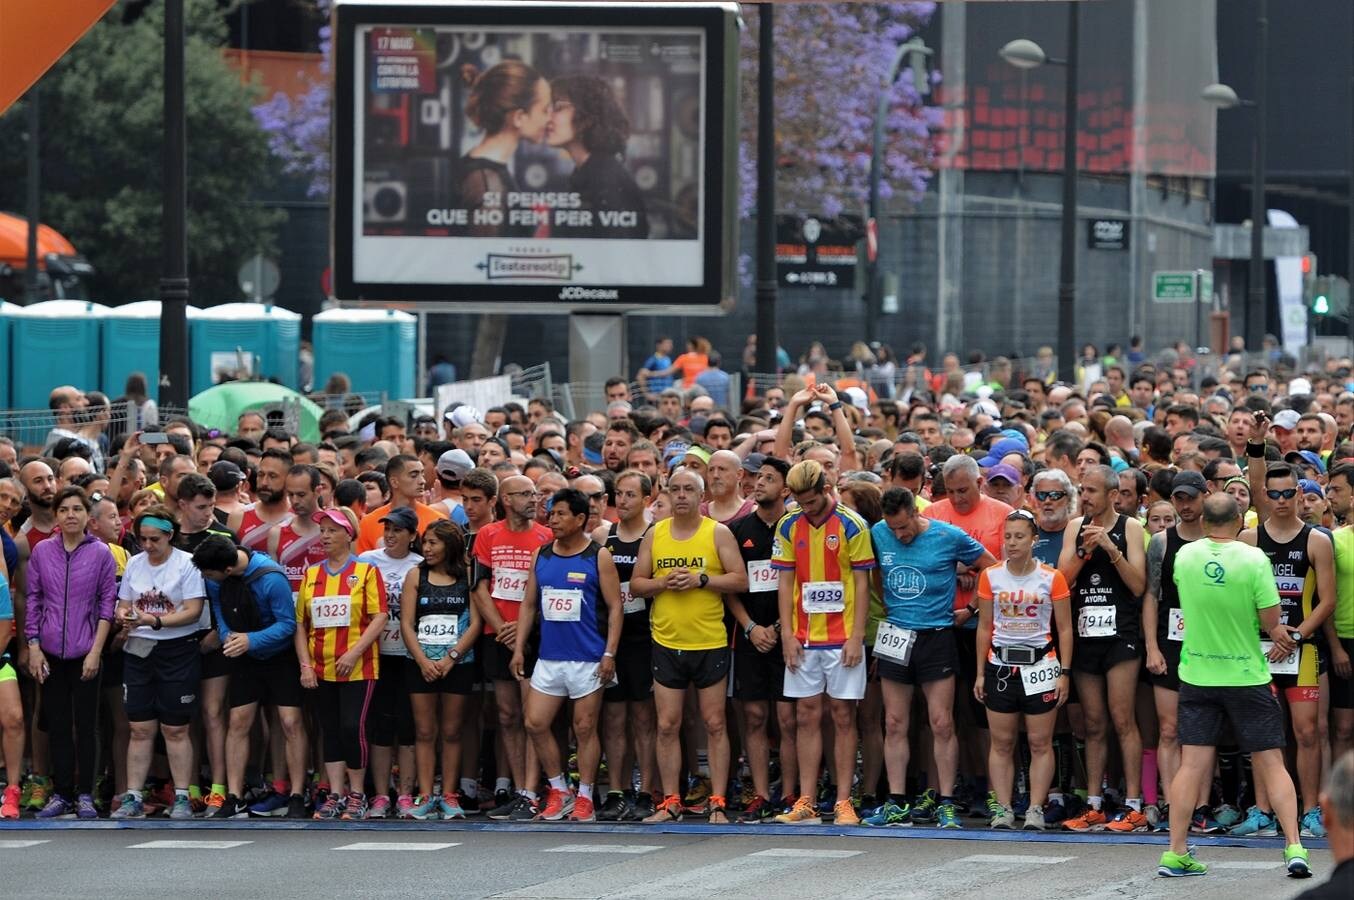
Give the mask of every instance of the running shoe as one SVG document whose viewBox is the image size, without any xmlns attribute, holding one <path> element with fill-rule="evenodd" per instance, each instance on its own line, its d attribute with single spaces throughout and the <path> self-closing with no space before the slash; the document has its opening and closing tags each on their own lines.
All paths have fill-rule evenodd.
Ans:
<svg viewBox="0 0 1354 900">
<path fill-rule="evenodd" d="M 931 824 L 936 820 L 937 796 L 934 789 L 929 789 L 917 798 L 910 811 L 910 819 L 913 824 Z"/>
<path fill-rule="evenodd" d="M 116 810 L 111 813 L 110 818 L 119 820 L 126 819 L 146 819 L 146 813 L 143 800 L 137 798 L 129 792 L 123 795 L 120 804 Z"/>
<path fill-rule="evenodd" d="M 410 812 L 414 805 L 414 798 L 408 794 L 402 794 L 397 798 L 396 805 L 396 817 L 400 819 L 408 819 L 412 818 Z"/>
<path fill-rule="evenodd" d="M 936 827 L 944 829 L 957 829 L 962 827 L 956 806 L 952 803 L 942 803 L 937 807 L 936 818 Z"/>
<path fill-rule="evenodd" d="M 609 791 L 601 807 L 596 810 L 596 820 L 601 821 L 620 821 L 630 802 L 623 791 Z"/>
<path fill-rule="evenodd" d="M 286 818 L 294 820 L 303 819 L 307 818 L 307 809 L 304 797 L 300 794 L 291 794 L 289 798 Z"/>
<path fill-rule="evenodd" d="M 1159 862 L 1157 872 L 1159 876 L 1168 877 L 1201 876 L 1207 874 L 1207 866 L 1195 859 L 1192 853 L 1178 854 L 1168 850 L 1163 852 Z"/>
<path fill-rule="evenodd" d="M 221 812 L 213 818 L 232 819 L 247 818 L 249 813 L 249 806 L 246 802 L 241 800 L 234 795 L 228 794 L 223 804 Z"/>
<path fill-rule="evenodd" d="M 1015 796 L 1012 806 L 1012 811 L 1018 816 L 1023 816 L 1030 806 L 1030 798 L 1027 792 L 1018 792 Z"/>
<path fill-rule="evenodd" d="M 559 821 L 566 818 L 573 810 L 575 806 L 575 798 L 571 790 L 565 789 L 559 789 L 551 787 L 548 791 L 545 804 L 538 814 L 537 819 L 543 821 Z"/>
<path fill-rule="evenodd" d="M 1155 804 L 1146 804 L 1143 808 L 1143 814 L 1148 821 L 1150 827 L 1154 830 L 1162 817 L 1161 809 Z"/>
<path fill-rule="evenodd" d="M 568 817 L 568 821 L 584 823 L 597 821 L 595 807 L 592 798 L 580 796 L 574 797 L 574 808 Z"/>
<path fill-rule="evenodd" d="M 1327 833 L 1323 823 L 1322 809 L 1318 806 L 1306 811 L 1300 821 L 1300 836 L 1304 837 L 1325 838 Z"/>
<path fill-rule="evenodd" d="M 1014 830 L 1016 817 L 1014 810 L 997 805 L 998 812 L 992 816 L 989 822 L 990 827 L 995 830 Z"/>
<path fill-rule="evenodd" d="M 510 814 L 516 803 L 517 796 L 506 790 L 497 790 L 494 795 L 491 808 L 487 812 L 488 818 L 492 820 L 506 820 Z"/>
<path fill-rule="evenodd" d="M 990 820 L 1002 813 L 1005 809 L 999 801 L 995 791 L 989 791 L 986 797 L 983 809 L 985 813 L 984 817 Z"/>
<path fill-rule="evenodd" d="M 1195 810 L 1191 818 L 1190 831 L 1196 834 L 1215 834 L 1222 830 L 1221 824 L 1212 816 L 1211 812 L 1207 806 L 1201 806 Z"/>
<path fill-rule="evenodd" d="M 367 819 L 385 819 L 389 817 L 391 810 L 391 804 L 388 794 L 380 793 L 371 799 L 367 815 Z"/>
<path fill-rule="evenodd" d="M 406 818 L 422 821 L 436 820 L 440 819 L 440 804 L 438 798 L 424 795 L 420 795 L 415 798 L 411 798 L 411 803 Z"/>
<path fill-rule="evenodd" d="M 1062 824 L 1067 817 L 1065 805 L 1059 800 L 1049 800 L 1043 808 L 1043 817 L 1047 826 L 1056 826 Z"/>
<path fill-rule="evenodd" d="M 199 795 L 196 796 L 190 793 L 189 798 L 190 807 L 193 817 L 198 817 L 205 813 L 206 807 L 205 798 Z"/>
<path fill-rule="evenodd" d="M 775 814 L 774 809 L 767 800 L 759 795 L 754 795 L 752 800 L 744 806 L 737 820 L 739 824 L 759 824 L 773 818 Z"/>
<path fill-rule="evenodd" d="M 226 800 L 225 796 L 218 793 L 211 793 L 206 796 L 202 816 L 204 818 L 211 819 L 221 817 Z"/>
<path fill-rule="evenodd" d="M 647 824 L 665 824 L 671 822 L 681 821 L 683 814 L 683 804 L 681 796 L 673 794 L 666 797 L 657 805 L 653 813 L 641 820 Z"/>
<path fill-rule="evenodd" d="M 1080 816 L 1063 822 L 1063 827 L 1067 830 L 1080 833 L 1105 831 L 1107 819 L 1102 811 L 1090 807 Z"/>
<path fill-rule="evenodd" d="M 629 821 L 642 822 L 657 811 L 652 794 L 645 792 L 638 792 L 635 797 L 632 807 L 622 820 Z"/>
<path fill-rule="evenodd" d="M 43 808 L 36 813 L 36 818 L 43 819 L 70 818 L 75 816 L 75 806 L 58 794 L 53 793 Z"/>
<path fill-rule="evenodd" d="M 899 806 L 891 800 L 886 800 L 874 813 L 863 820 L 863 824 L 868 827 L 909 827 L 913 824 L 910 816 L 911 808 L 909 804 Z"/>
<path fill-rule="evenodd" d="M 1123 807 L 1106 826 L 1107 830 L 1121 834 L 1145 832 L 1150 830 L 1150 824 L 1143 813 L 1130 807 Z"/>
<path fill-rule="evenodd" d="M 683 811 L 695 815 L 704 815 L 707 811 L 709 798 L 712 792 L 711 780 L 705 776 L 699 776 L 691 781 L 688 791 L 682 799 Z"/>
<path fill-rule="evenodd" d="M 1158 813 L 1157 820 L 1152 826 L 1152 832 L 1169 832 L 1170 823 L 1169 806 L 1162 805 L 1159 809 Z"/>
<path fill-rule="evenodd" d="M 1034 831 L 1044 831 L 1047 827 L 1046 819 L 1044 809 L 1036 805 L 1031 805 L 1026 810 L 1024 814 L 1024 823 L 1021 830 Z"/>
<path fill-rule="evenodd" d="M 443 820 L 451 820 L 456 819 L 465 820 L 466 816 L 464 808 L 460 803 L 457 794 L 452 793 L 448 794 L 444 793 L 439 800 L 438 805 Z"/>
<path fill-rule="evenodd" d="M 156 787 L 147 787 L 143 794 L 147 817 L 155 817 L 169 812 L 175 804 L 176 796 L 173 786 L 166 783 Z"/>
<path fill-rule="evenodd" d="M 249 807 L 249 816 L 265 818 L 286 816 L 289 798 L 275 791 L 271 791 L 258 802 Z"/>
<path fill-rule="evenodd" d="M 89 794 L 81 794 L 77 799 L 77 806 L 76 815 L 78 819 L 85 820 L 93 820 L 99 818 L 99 813 L 94 801 L 93 796 Z"/>
<path fill-rule="evenodd" d="M 534 801 L 524 795 L 519 795 L 511 812 L 508 817 L 508 821 L 527 822 L 536 820 L 539 810 L 538 801 Z"/>
<path fill-rule="evenodd" d="M 789 812 L 776 816 L 774 820 L 775 824 L 808 825 L 821 824 L 821 816 L 813 798 L 800 796 Z"/>
<path fill-rule="evenodd" d="M 1224 829 L 1230 828 L 1241 820 L 1242 816 L 1239 810 L 1230 804 L 1223 803 L 1214 810 L 1213 816 Z"/>
<path fill-rule="evenodd" d="M 169 814 L 170 818 L 176 820 L 190 820 L 194 818 L 190 798 L 185 795 L 176 795 L 175 801 L 171 807 Z"/>
<path fill-rule="evenodd" d="M 461 807 L 465 816 L 477 816 L 481 814 L 480 802 L 477 797 L 473 797 L 462 791 L 457 791 L 455 794 L 458 803 Z"/>
<path fill-rule="evenodd" d="M 1248 809 L 1246 818 L 1231 828 L 1229 834 L 1236 836 L 1277 836 L 1277 823 L 1273 814 L 1264 812 L 1257 806 L 1253 806 Z"/>
<path fill-rule="evenodd" d="M 861 820 L 850 800 L 844 800 L 836 803 L 833 808 L 834 816 L 834 824 L 842 826 L 856 826 L 861 824 Z"/>
<path fill-rule="evenodd" d="M 349 793 L 344 802 L 344 806 L 341 818 L 347 821 L 359 821 L 367 818 L 368 803 L 364 794 L 355 791 Z"/>
<path fill-rule="evenodd" d="M 21 813 L 22 791 L 19 785 L 13 784 L 6 787 L 3 794 L 3 799 L 0 803 L 0 819 L 18 819 Z"/>
<path fill-rule="evenodd" d="M 712 794 L 707 802 L 707 810 L 708 822 L 711 824 L 729 824 L 727 812 L 727 801 L 724 796 Z"/>
<path fill-rule="evenodd" d="M 317 805 L 313 814 L 313 820 L 338 820 L 344 813 L 342 801 L 337 795 L 329 794 L 322 802 Z"/>
<path fill-rule="evenodd" d="M 25 786 L 27 794 L 23 804 L 30 810 L 39 811 L 45 809 L 52 794 L 52 782 L 49 777 L 38 775 L 32 775 Z"/>
<path fill-rule="evenodd" d="M 1284 851 L 1284 857 L 1288 874 L 1292 878 L 1307 878 L 1312 876 L 1308 851 L 1298 843 L 1286 847 Z"/>
</svg>

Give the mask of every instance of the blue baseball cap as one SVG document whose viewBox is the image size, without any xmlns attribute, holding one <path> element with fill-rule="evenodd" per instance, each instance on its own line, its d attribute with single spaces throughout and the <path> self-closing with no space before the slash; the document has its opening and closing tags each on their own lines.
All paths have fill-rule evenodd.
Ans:
<svg viewBox="0 0 1354 900">
<path fill-rule="evenodd" d="M 1308 479 L 1301 479 L 1298 483 L 1301 494 L 1316 494 L 1324 499 L 1324 491 L 1316 481 Z"/>
<path fill-rule="evenodd" d="M 979 466 L 983 468 L 990 468 L 999 464 L 1006 455 L 1014 453 L 1020 455 L 1024 458 L 1028 458 L 1028 446 L 1021 440 L 1007 438 L 995 442 L 979 462 Z"/>
<path fill-rule="evenodd" d="M 1286 462 L 1308 465 L 1315 467 L 1319 474 L 1326 474 L 1326 468 L 1320 456 L 1315 452 L 1308 450 L 1296 450 L 1288 453 L 1284 458 Z"/>
</svg>

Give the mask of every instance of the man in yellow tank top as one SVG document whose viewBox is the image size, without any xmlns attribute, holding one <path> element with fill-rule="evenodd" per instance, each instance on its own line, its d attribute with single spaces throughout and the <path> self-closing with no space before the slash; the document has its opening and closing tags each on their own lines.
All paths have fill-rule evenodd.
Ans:
<svg viewBox="0 0 1354 900">
<path fill-rule="evenodd" d="M 725 699 L 729 660 L 728 639 L 723 625 L 724 595 L 747 590 L 747 576 L 736 541 L 727 527 L 699 514 L 705 486 L 699 473 L 681 468 L 668 481 L 673 516 L 655 524 L 641 544 L 631 580 L 631 590 L 636 597 L 651 597 L 651 625 L 659 773 L 666 797 L 646 822 L 660 823 L 681 820 L 681 728 L 685 694 L 688 686 L 695 686 L 707 735 L 711 779 L 716 791 L 722 791 L 728 782 L 729 748 L 725 724 Z M 724 797 L 716 793 L 709 798 L 710 823 L 727 824 Z"/>
</svg>

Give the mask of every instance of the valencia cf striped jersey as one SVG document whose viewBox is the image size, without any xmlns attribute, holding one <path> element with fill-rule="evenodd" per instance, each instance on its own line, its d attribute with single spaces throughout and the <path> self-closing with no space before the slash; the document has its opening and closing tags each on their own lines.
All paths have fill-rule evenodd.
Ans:
<svg viewBox="0 0 1354 900">
<path fill-rule="evenodd" d="M 838 503 L 817 526 L 800 509 L 787 513 L 777 525 L 771 564 L 775 569 L 793 571 L 795 575 L 795 593 L 792 614 L 794 636 L 806 647 L 839 647 L 852 636 L 856 601 L 853 570 L 873 570 L 876 564 L 868 526 L 858 514 Z M 866 595 L 858 600 L 869 603 Z"/>
<path fill-rule="evenodd" d="M 331 573 L 324 562 L 306 568 L 297 601 L 297 623 L 306 636 L 317 678 L 324 681 L 339 682 L 377 679 L 379 672 L 379 641 L 374 641 L 363 653 L 360 661 L 347 676 L 340 676 L 335 668 L 337 660 L 360 642 L 361 636 L 375 616 L 388 612 L 386 593 L 378 567 L 351 557 L 338 573 Z"/>
</svg>

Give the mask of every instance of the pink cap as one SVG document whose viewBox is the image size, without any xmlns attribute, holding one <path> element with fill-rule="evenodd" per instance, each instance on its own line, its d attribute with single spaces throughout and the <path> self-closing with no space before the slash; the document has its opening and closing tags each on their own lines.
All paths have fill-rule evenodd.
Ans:
<svg viewBox="0 0 1354 900">
<path fill-rule="evenodd" d="M 312 514 L 312 521 L 318 524 L 326 520 L 338 525 L 344 529 L 349 534 L 350 538 L 355 536 L 355 532 L 351 523 L 345 515 L 338 508 L 327 508 L 318 510 Z"/>
</svg>

